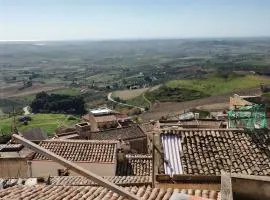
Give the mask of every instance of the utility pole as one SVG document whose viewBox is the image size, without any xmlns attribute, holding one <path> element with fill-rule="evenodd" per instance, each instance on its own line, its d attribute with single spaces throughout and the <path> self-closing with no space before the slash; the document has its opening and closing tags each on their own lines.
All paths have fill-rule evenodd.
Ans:
<svg viewBox="0 0 270 200">
<path fill-rule="evenodd" d="M 15 115 L 16 115 L 15 111 L 15 107 L 13 103 L 12 105 L 12 113 L 13 121 L 11 129 L 11 132 L 17 133 L 18 131 L 16 125 L 16 120 Z"/>
<path fill-rule="evenodd" d="M 155 183 L 155 133 L 153 134 L 152 143 L 152 186 L 154 189 Z"/>
</svg>

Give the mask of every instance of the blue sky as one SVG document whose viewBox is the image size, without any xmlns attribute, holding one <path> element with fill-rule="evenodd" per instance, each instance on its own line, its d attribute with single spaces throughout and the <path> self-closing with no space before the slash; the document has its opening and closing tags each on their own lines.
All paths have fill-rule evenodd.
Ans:
<svg viewBox="0 0 270 200">
<path fill-rule="evenodd" d="M 47 0 L 0 0 L 0 40 L 62 40 L 85 39 L 93 40 L 108 39 L 133 39 L 168 38 L 240 37 L 247 37 L 270 36 L 270 0 L 134 0 Z"/>
</svg>

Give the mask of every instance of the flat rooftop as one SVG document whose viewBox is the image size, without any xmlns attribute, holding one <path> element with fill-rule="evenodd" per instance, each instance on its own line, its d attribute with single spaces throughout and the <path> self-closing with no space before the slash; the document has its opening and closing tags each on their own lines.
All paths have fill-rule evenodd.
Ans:
<svg viewBox="0 0 270 200">
<path fill-rule="evenodd" d="M 91 114 L 92 113 L 94 115 L 98 115 L 109 114 L 113 112 L 111 109 L 104 107 L 100 108 L 94 109 L 89 110 Z"/>
</svg>

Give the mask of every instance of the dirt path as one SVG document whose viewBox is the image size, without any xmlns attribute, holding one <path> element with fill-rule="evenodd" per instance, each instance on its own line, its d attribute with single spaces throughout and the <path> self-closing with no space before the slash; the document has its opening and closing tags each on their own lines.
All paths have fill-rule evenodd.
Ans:
<svg viewBox="0 0 270 200">
<path fill-rule="evenodd" d="M 150 110 L 152 106 L 151 100 L 150 102 L 145 96 L 145 93 L 144 92 L 142 96 L 145 101 L 147 101 L 147 102 L 149 105 Z"/>
<path fill-rule="evenodd" d="M 260 89 L 258 88 L 254 88 L 252 89 L 248 89 L 235 91 L 227 94 L 219 95 L 205 98 L 201 99 L 183 102 L 162 102 L 153 104 L 151 111 L 146 112 L 141 115 L 141 116 L 144 121 L 148 121 L 152 119 L 156 120 L 162 118 L 160 117 L 165 116 L 169 115 L 172 116 L 177 115 L 181 113 L 185 110 L 196 108 L 205 109 L 210 111 L 214 111 L 228 109 L 229 105 L 229 97 L 236 93 L 240 95 L 257 95 L 261 94 Z"/>
</svg>

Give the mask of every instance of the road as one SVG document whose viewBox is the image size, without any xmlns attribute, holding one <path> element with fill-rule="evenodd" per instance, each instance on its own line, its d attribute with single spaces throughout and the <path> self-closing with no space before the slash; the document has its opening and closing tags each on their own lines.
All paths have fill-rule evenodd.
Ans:
<svg viewBox="0 0 270 200">
<path fill-rule="evenodd" d="M 124 103 L 119 102 L 114 100 L 111 96 L 112 96 L 112 92 L 108 93 L 107 99 L 112 102 L 116 103 L 116 104 L 129 107 L 137 108 L 140 109 L 143 113 L 145 110 L 145 109 L 141 107 L 136 106 Z"/>
</svg>

